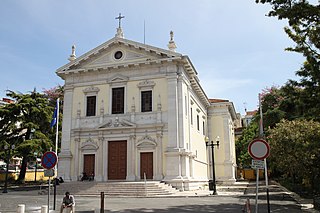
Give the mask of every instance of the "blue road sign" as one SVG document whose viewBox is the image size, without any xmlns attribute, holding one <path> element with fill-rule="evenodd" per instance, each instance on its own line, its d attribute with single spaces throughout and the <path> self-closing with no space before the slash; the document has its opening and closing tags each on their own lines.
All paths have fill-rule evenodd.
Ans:
<svg viewBox="0 0 320 213">
<path fill-rule="evenodd" d="M 41 163 L 44 168 L 48 169 L 52 169 L 57 163 L 58 158 L 57 157 L 56 153 L 51 151 L 47 151 L 49 152 L 45 152 L 41 159 Z"/>
</svg>

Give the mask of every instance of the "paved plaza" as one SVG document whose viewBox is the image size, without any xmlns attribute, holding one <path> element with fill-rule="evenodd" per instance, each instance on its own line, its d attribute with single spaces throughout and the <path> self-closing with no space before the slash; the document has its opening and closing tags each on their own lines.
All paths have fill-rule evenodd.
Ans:
<svg viewBox="0 0 320 213">
<path fill-rule="evenodd" d="M 211 195 L 207 190 L 203 190 L 183 192 L 168 196 L 160 197 L 142 197 L 138 198 L 134 197 L 105 197 L 104 204 L 104 212 L 126 212 L 130 213 L 145 212 L 175 212 L 179 213 L 186 212 L 192 213 L 219 212 L 228 213 L 241 212 L 247 199 L 250 200 L 252 212 L 255 212 L 255 190 L 254 183 L 242 184 L 230 186 L 218 186 L 218 195 Z M 299 212 L 319 212 L 312 208 L 311 200 L 302 199 L 295 194 L 288 191 L 284 188 L 278 185 L 270 185 L 270 206 L 271 212 L 275 212 L 284 213 L 288 212 L 292 213 Z M 18 204 L 25 204 L 25 212 L 40 212 L 42 205 L 47 205 L 48 195 L 38 195 L 38 190 L 22 191 L 10 191 L 6 194 L 0 193 L 0 213 L 11 212 L 16 212 Z M 76 204 L 76 212 L 100 212 L 101 201 L 99 196 L 82 196 L 75 194 Z M 258 206 L 258 212 L 263 213 L 268 212 L 265 191 L 262 184 L 259 195 Z M 59 209 L 63 195 L 57 195 L 56 204 L 56 209 Z M 53 196 L 50 197 L 51 208 L 52 210 Z M 51 210 L 51 212 L 60 212 L 56 211 Z"/>
</svg>

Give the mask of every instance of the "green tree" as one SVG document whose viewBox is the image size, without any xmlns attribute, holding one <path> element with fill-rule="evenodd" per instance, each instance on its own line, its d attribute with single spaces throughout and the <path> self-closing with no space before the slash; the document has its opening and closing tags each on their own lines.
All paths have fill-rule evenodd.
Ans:
<svg viewBox="0 0 320 213">
<path fill-rule="evenodd" d="M 18 181 L 23 182 L 26 174 L 27 165 L 34 152 L 43 152 L 49 150 L 49 148 L 53 146 L 52 143 L 54 137 L 54 133 L 50 128 L 50 124 L 53 111 L 53 107 L 49 105 L 49 101 L 44 95 L 39 93 L 34 90 L 34 91 L 29 94 L 22 94 L 11 91 L 7 91 L 7 96 L 14 100 L 14 103 L 8 104 L 0 108 L 0 144 L 9 143 L 10 145 L 15 144 L 16 147 L 15 152 L 16 156 L 22 157 L 22 163 Z"/>
<path fill-rule="evenodd" d="M 56 86 L 52 88 L 48 89 L 44 89 L 43 92 L 49 100 L 51 105 L 54 106 L 55 106 L 56 102 L 57 99 L 60 98 L 60 101 L 63 102 L 64 88 L 63 86 L 59 85 L 57 86 Z"/>
<path fill-rule="evenodd" d="M 251 159 L 252 159 L 248 152 L 248 146 L 251 141 L 258 137 L 259 133 L 258 123 L 254 120 L 249 124 L 249 126 L 248 127 L 244 129 L 243 133 L 240 137 L 236 142 L 236 150 L 237 162 L 238 166 L 247 167 L 249 167 L 251 164 Z"/>
<path fill-rule="evenodd" d="M 300 81 L 296 81 L 290 80 L 287 84 L 287 88 L 300 88 L 298 98 L 301 104 L 302 102 L 301 108 L 295 108 L 301 110 L 304 118 L 320 120 L 320 101 L 319 103 L 320 95 L 320 2 L 312 4 L 305 0 L 256 0 L 257 3 L 268 3 L 272 6 L 272 10 L 267 15 L 277 17 L 280 19 L 284 19 L 288 20 L 288 25 L 285 29 L 285 31 L 289 37 L 295 44 L 294 46 L 286 49 L 287 50 L 296 52 L 302 54 L 305 58 L 303 65 L 295 74 L 301 77 Z"/>
<path fill-rule="evenodd" d="M 320 150 L 320 123 L 315 121 L 301 120 L 296 119 L 292 121 L 284 120 L 277 124 L 275 128 L 269 130 L 268 140 L 271 148 L 271 154 L 269 159 L 272 163 L 270 165 L 275 172 L 279 172 L 285 180 L 291 180 L 292 185 L 301 185 L 306 188 L 319 190 L 320 188 L 318 184 L 320 180 L 320 170 L 319 168 L 320 158 L 319 154 Z"/>
</svg>

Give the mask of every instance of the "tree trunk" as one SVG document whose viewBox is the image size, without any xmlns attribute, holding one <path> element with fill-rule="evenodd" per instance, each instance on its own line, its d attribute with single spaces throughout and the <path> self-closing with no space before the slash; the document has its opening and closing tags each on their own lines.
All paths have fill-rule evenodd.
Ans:
<svg viewBox="0 0 320 213">
<path fill-rule="evenodd" d="M 20 170 L 19 176 L 17 182 L 22 183 L 24 183 L 25 182 L 25 178 L 27 167 L 28 160 L 26 156 L 23 156 L 23 157 Z"/>
</svg>

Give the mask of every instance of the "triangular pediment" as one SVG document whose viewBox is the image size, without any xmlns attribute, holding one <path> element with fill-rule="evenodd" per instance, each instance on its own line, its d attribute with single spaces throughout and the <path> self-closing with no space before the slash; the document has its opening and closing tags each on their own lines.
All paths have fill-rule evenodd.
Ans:
<svg viewBox="0 0 320 213">
<path fill-rule="evenodd" d="M 113 67 L 117 67 L 121 65 L 126 67 L 132 65 L 134 66 L 141 63 L 151 63 L 152 61 L 165 60 L 169 59 L 182 57 L 182 55 L 178 53 L 168 50 L 162 49 L 129 40 L 115 37 L 92 50 L 86 53 L 74 60 L 60 68 L 57 71 L 58 74 L 68 71 L 76 70 L 74 71 L 93 69 L 103 69 Z"/>
<path fill-rule="evenodd" d="M 134 127 L 137 125 L 133 123 L 124 119 L 120 119 L 117 117 L 113 118 L 111 118 L 98 127 L 98 128 L 102 129 L 100 128 L 123 128 Z"/>
<path fill-rule="evenodd" d="M 126 82 L 130 79 L 129 78 L 120 74 L 118 74 L 111 77 L 111 78 L 106 81 L 109 83 L 115 83 Z"/>
</svg>

